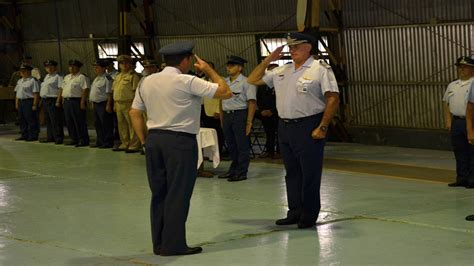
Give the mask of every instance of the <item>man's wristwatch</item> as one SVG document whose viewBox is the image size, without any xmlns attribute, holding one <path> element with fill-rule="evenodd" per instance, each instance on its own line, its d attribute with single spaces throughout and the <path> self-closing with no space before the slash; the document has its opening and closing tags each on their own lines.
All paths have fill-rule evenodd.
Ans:
<svg viewBox="0 0 474 266">
<path fill-rule="evenodd" d="M 328 131 L 328 127 L 324 125 L 323 125 L 319 127 L 321 131 L 326 132 Z"/>
</svg>

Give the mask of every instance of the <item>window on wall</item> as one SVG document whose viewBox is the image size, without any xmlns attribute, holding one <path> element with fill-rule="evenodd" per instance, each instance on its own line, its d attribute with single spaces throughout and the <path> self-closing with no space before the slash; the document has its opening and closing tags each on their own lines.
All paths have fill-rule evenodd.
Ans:
<svg viewBox="0 0 474 266">
<path fill-rule="evenodd" d="M 259 44 L 260 48 L 260 55 L 262 59 L 267 56 L 273 51 L 280 46 L 286 45 L 286 38 L 281 37 L 279 38 L 265 38 L 261 39 Z M 288 46 L 285 46 L 282 52 L 283 52 L 284 56 L 279 60 L 275 61 L 279 66 L 283 65 L 289 62 L 292 62 Z M 318 48 L 323 58 L 327 58 L 328 54 L 322 43 L 318 41 Z M 327 37 L 323 35 L 322 40 L 327 47 Z"/>
<path fill-rule="evenodd" d="M 99 59 L 114 58 L 115 60 L 118 56 L 118 45 L 117 43 L 109 42 L 102 42 L 97 44 L 97 47 Z M 144 44 L 140 42 L 135 42 L 134 45 L 136 47 L 131 47 L 133 53 L 132 57 L 138 59 L 137 62 L 135 70 L 137 73 L 141 73 L 144 69 L 143 66 L 139 60 L 140 58 L 136 55 L 139 54 L 145 54 Z M 117 70 L 118 68 L 118 62 L 114 60 L 114 65 Z"/>
</svg>

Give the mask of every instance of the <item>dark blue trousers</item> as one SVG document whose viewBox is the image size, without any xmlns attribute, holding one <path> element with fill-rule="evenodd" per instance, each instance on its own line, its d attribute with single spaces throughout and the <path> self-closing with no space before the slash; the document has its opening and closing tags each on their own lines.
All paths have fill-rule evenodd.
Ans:
<svg viewBox="0 0 474 266">
<path fill-rule="evenodd" d="M 94 123 L 97 136 L 96 143 L 97 146 L 108 146 L 113 147 L 114 142 L 113 129 L 114 131 L 113 113 L 108 113 L 106 110 L 107 101 L 102 102 L 93 104 L 94 112 Z"/>
<path fill-rule="evenodd" d="M 72 142 L 79 143 L 79 142 L 88 145 L 89 143 L 89 137 L 87 128 L 86 115 L 86 110 L 80 109 L 80 104 L 81 98 L 64 98 L 64 109 L 66 121 L 67 128 Z"/>
<path fill-rule="evenodd" d="M 286 183 L 288 204 L 289 208 L 288 217 L 296 217 L 314 222 L 317 218 L 321 207 L 320 202 L 320 188 L 325 140 L 315 140 L 311 138 L 311 133 L 319 124 L 322 118 L 322 113 L 314 116 L 308 117 L 290 122 L 285 122 L 280 118 L 279 125 L 279 139 L 280 149 L 283 159 L 286 171 L 286 175 L 285 179 Z"/>
<path fill-rule="evenodd" d="M 57 98 L 49 97 L 51 98 L 43 98 L 44 115 L 47 129 L 47 139 L 57 142 L 62 142 L 64 138 L 63 113 L 62 108 L 56 107 L 56 102 Z"/>
<path fill-rule="evenodd" d="M 245 135 L 246 127 L 247 113 L 247 109 L 243 110 L 240 110 L 229 113 L 224 113 L 223 128 L 225 139 L 229 152 L 232 162 L 229 169 L 229 174 L 237 176 L 246 176 L 250 162 L 250 149 L 249 138 Z"/>
<path fill-rule="evenodd" d="M 32 140 L 38 139 L 39 131 L 39 121 L 38 112 L 32 110 L 33 102 L 34 102 L 33 98 L 28 99 L 19 99 L 19 110 L 20 125 L 21 137 L 25 139 Z"/>
<path fill-rule="evenodd" d="M 456 181 L 461 183 L 474 184 L 474 146 L 469 144 L 467 137 L 466 121 L 467 120 L 453 117 L 452 121 L 451 130 L 451 139 L 456 161 Z"/>
<path fill-rule="evenodd" d="M 149 186 L 152 194 L 150 211 L 151 223 L 152 239 L 154 250 L 159 251 L 160 249 L 166 252 L 181 252 L 187 249 L 185 225 L 190 207 L 190 201 L 197 175 L 197 166 L 198 154 L 196 136 L 191 134 L 169 131 L 155 129 L 151 129 L 146 140 L 146 163 Z"/>
</svg>

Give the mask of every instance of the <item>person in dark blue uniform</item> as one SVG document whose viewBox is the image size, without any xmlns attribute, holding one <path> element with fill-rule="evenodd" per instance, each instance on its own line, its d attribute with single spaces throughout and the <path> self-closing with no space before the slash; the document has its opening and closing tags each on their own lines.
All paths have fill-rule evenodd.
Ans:
<svg viewBox="0 0 474 266">
<path fill-rule="evenodd" d="M 198 155 L 196 135 L 199 131 L 201 103 L 201 97 L 230 98 L 232 94 L 227 84 L 207 63 L 197 57 L 195 67 L 207 74 L 214 83 L 187 74 L 192 64 L 193 56 L 192 51 L 194 43 L 187 41 L 166 45 L 159 51 L 164 57 L 167 67 L 159 73 L 146 77 L 136 91 L 130 115 L 134 129 L 141 143 L 145 146 L 148 181 L 152 193 L 151 206 L 151 222 L 153 249 L 155 254 L 164 256 L 197 254 L 203 251 L 201 247 L 189 247 L 186 242 L 185 225 L 187 219 L 191 197 L 197 175 L 197 167 Z M 146 109 L 147 115 L 146 126 L 143 114 Z"/>
<path fill-rule="evenodd" d="M 248 83 L 246 77 L 242 75 L 243 65 L 248 62 L 241 57 L 235 56 L 229 56 L 228 59 L 226 69 L 229 76 L 226 81 L 232 91 L 233 95 L 232 99 L 223 100 L 221 104 L 221 111 L 220 115 L 225 139 L 232 162 L 228 170 L 225 174 L 219 175 L 219 178 L 226 178 L 230 182 L 242 181 L 247 179 L 247 174 L 250 162 L 250 145 L 248 137 L 251 131 L 256 107 L 256 87 Z"/>
<path fill-rule="evenodd" d="M 47 73 L 42 83 L 41 82 L 40 96 L 42 100 L 44 111 L 44 115 L 46 123 L 47 129 L 47 138 L 44 140 L 39 141 L 45 143 L 50 142 L 54 142 L 57 144 L 62 144 L 64 139 L 63 113 L 62 108 L 56 106 L 58 96 L 60 87 L 63 81 L 63 77 L 58 73 L 57 68 L 58 63 L 53 60 L 48 60 L 43 63 Z"/>
<path fill-rule="evenodd" d="M 33 67 L 26 64 L 22 64 L 19 69 L 21 77 L 18 81 L 14 89 L 16 96 L 15 106 L 19 113 L 21 136 L 15 139 L 17 140 L 34 141 L 38 140 L 39 128 L 38 113 L 37 111 L 40 97 L 39 96 L 40 87 L 39 82 L 36 78 L 32 77 L 32 73 Z"/>
<path fill-rule="evenodd" d="M 316 41 L 313 36 L 302 33 L 288 33 L 287 42 L 293 62 L 277 68 L 270 72 L 265 73 L 265 70 L 270 63 L 281 58 L 283 46 L 276 49 L 255 68 L 248 78 L 249 83 L 257 85 L 267 85 L 275 88 L 277 109 L 280 118 L 278 131 L 279 143 L 286 171 L 286 181 L 288 205 L 287 217 L 276 221 L 276 225 L 284 225 L 297 224 L 299 228 L 308 228 L 314 226 L 320 211 L 320 190 L 323 158 L 323 154 L 328 127 L 338 107 L 339 101 L 339 93 L 337 84 L 334 74 L 329 65 L 322 60 L 315 60 L 312 56 L 312 45 L 316 45 Z"/>
<path fill-rule="evenodd" d="M 458 79 L 449 84 L 443 98 L 446 129 L 450 130 L 453 149 L 456 161 L 456 181 L 447 185 L 451 187 L 459 187 L 474 188 L 474 152 L 471 148 L 468 142 L 466 119 L 466 112 L 469 92 L 474 85 L 474 73 L 472 69 L 474 68 L 474 60 L 466 56 L 458 57 L 456 64 Z"/>
<path fill-rule="evenodd" d="M 466 111 L 466 119 L 467 137 L 471 154 L 474 154 L 474 87 L 471 85 L 468 95 Z M 466 64 L 472 80 L 474 80 L 474 59 L 467 57 Z M 470 215 L 466 217 L 466 221 L 474 221 L 474 215 Z M 470 175 L 470 179 L 474 182 L 474 171 L 471 171 Z M 470 161 L 472 168 L 470 169 L 474 169 L 474 160 L 472 156 Z M 474 185 L 472 182 L 471 185 Z"/>
</svg>

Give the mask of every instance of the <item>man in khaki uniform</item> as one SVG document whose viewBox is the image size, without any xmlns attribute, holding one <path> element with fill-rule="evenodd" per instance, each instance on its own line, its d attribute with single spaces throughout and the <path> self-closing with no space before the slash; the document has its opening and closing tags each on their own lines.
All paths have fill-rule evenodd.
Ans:
<svg viewBox="0 0 474 266">
<path fill-rule="evenodd" d="M 141 77 L 134 71 L 135 63 L 133 59 L 128 55 L 120 55 L 117 59 L 119 64 L 120 72 L 115 79 L 112 86 L 114 103 L 115 103 L 115 110 L 117 114 L 118 126 L 121 144 L 118 148 L 112 149 L 115 151 L 124 151 L 128 153 L 135 153 L 141 151 L 141 146 L 137 137 L 133 129 L 129 115 L 129 111 L 135 96 L 135 92 L 138 86 Z"/>
</svg>

